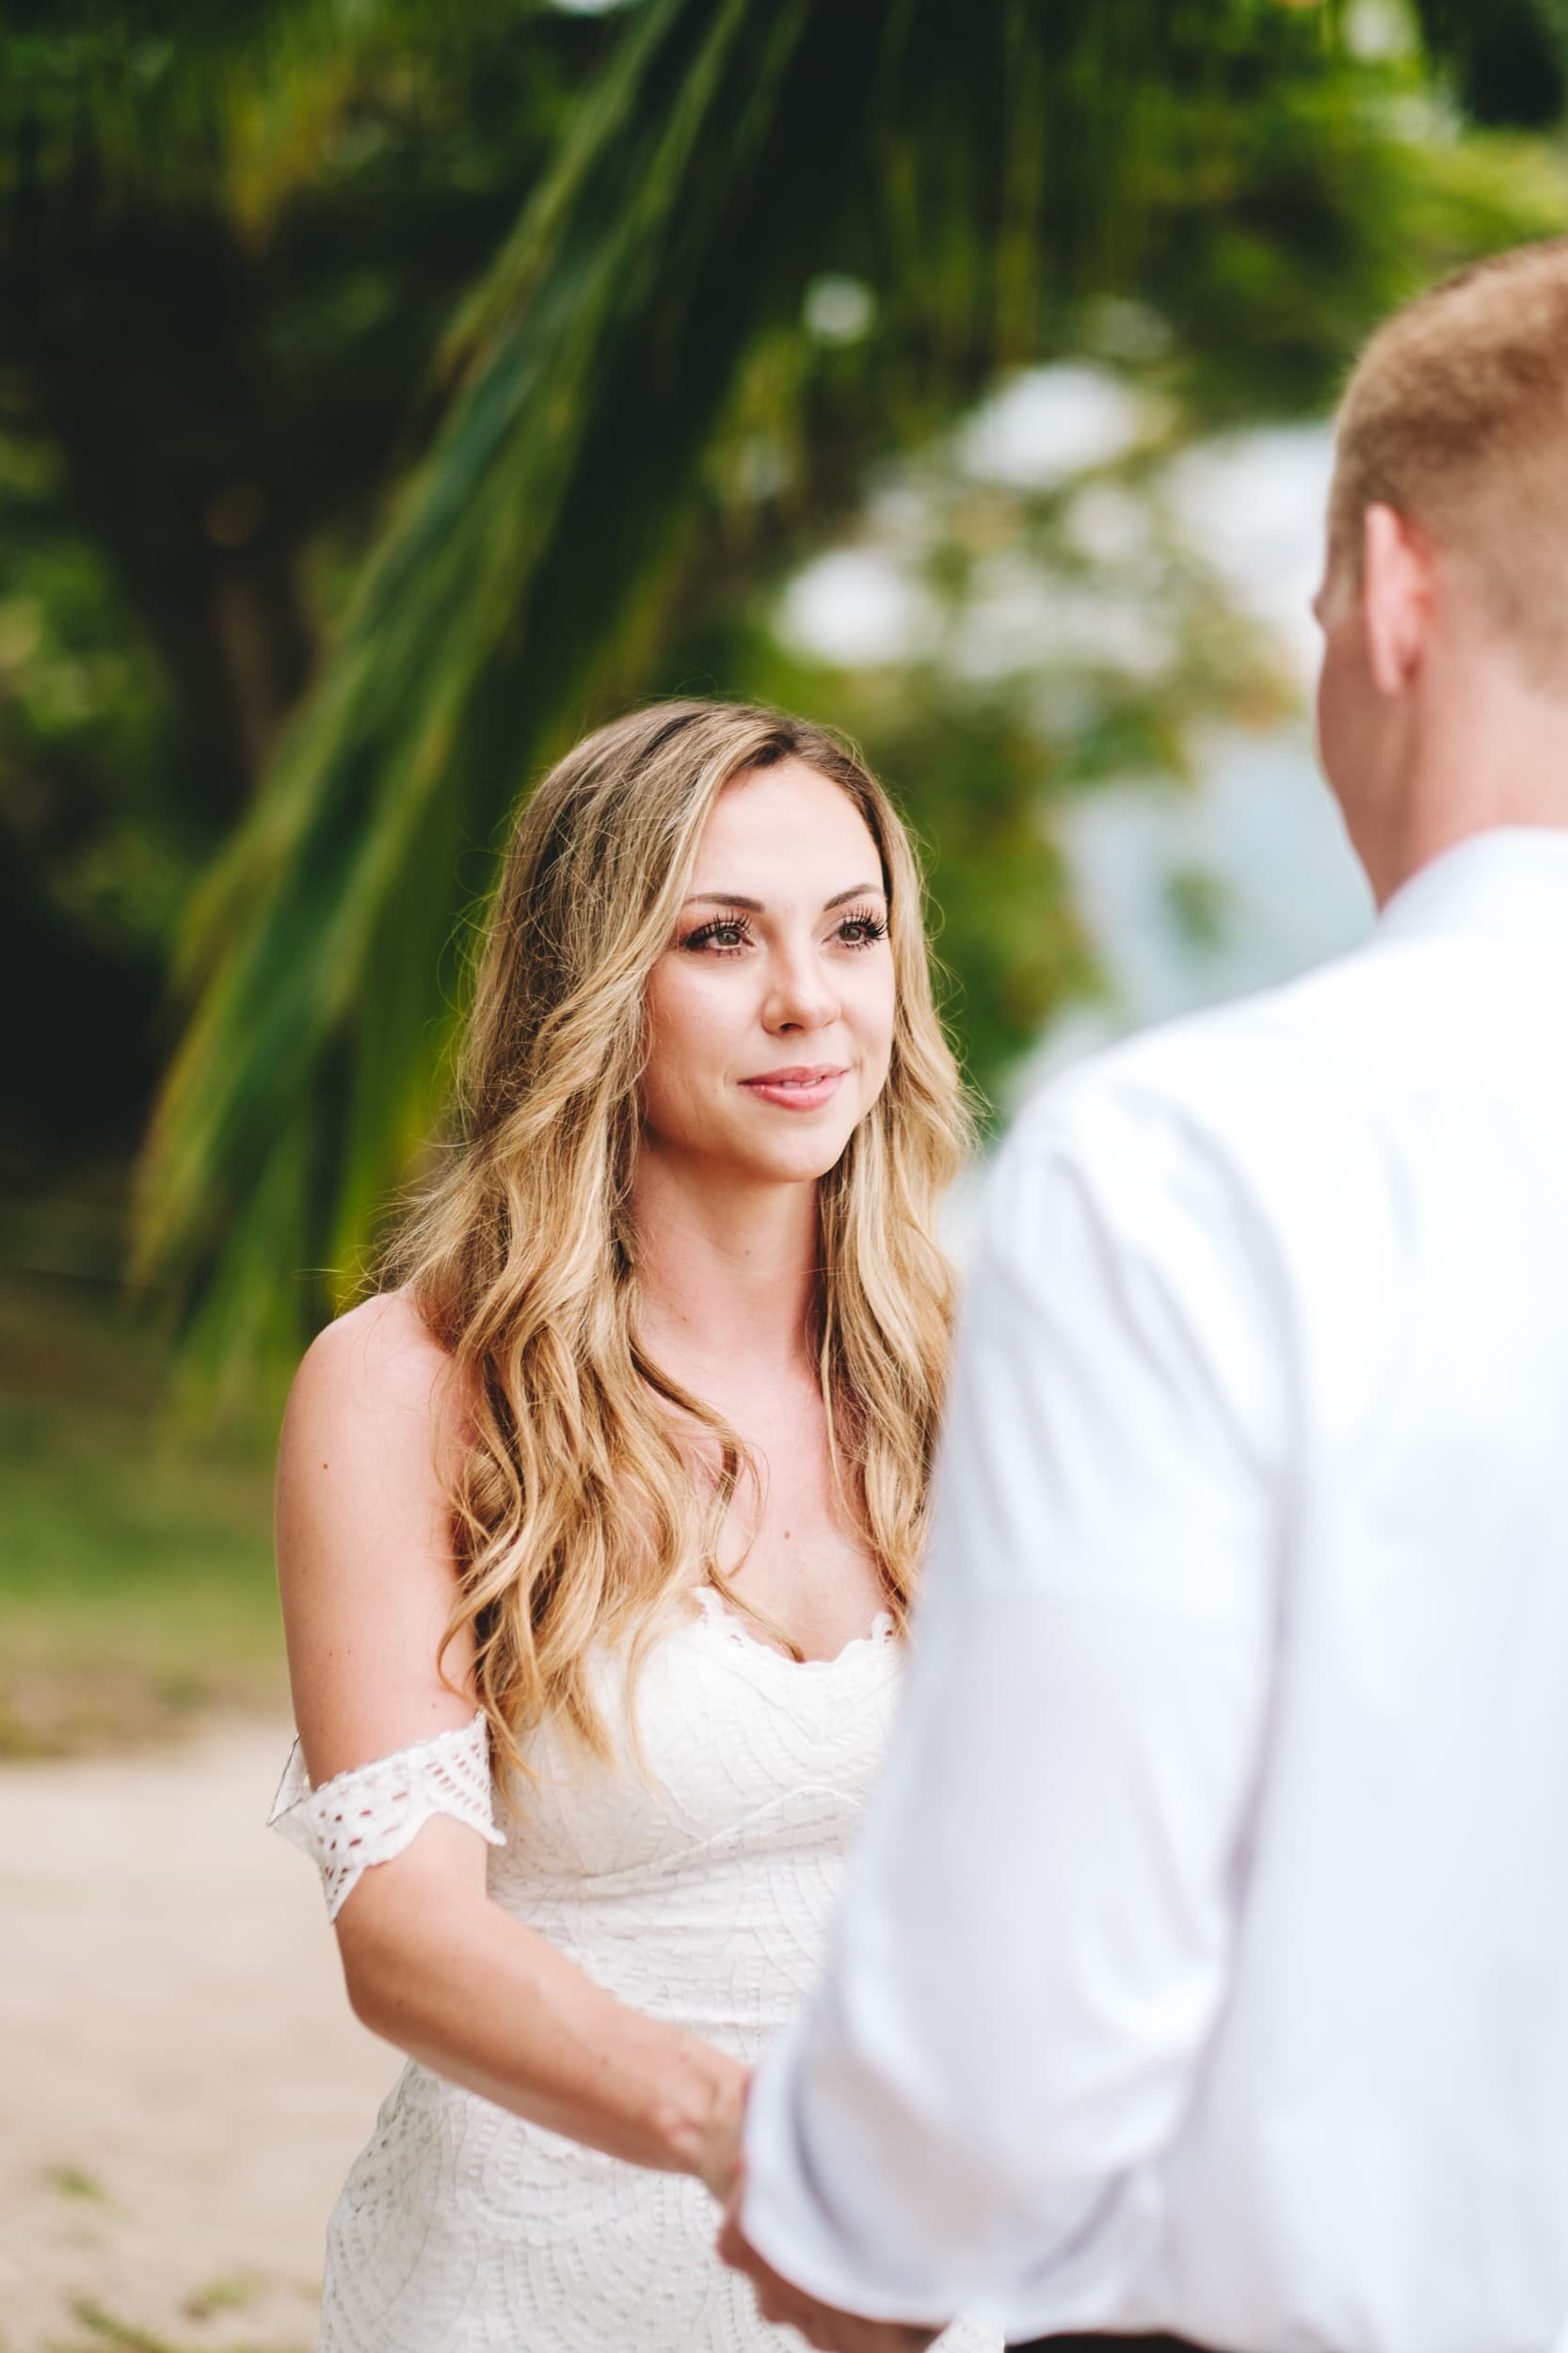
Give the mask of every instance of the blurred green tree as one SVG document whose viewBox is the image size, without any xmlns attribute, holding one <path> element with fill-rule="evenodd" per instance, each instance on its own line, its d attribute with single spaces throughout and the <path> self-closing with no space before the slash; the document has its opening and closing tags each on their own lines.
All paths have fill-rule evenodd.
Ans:
<svg viewBox="0 0 1568 2353">
<path fill-rule="evenodd" d="M 157 1074 L 159 1001 L 189 888 L 246 811 L 376 526 L 384 492 L 433 429 L 429 360 L 452 308 L 504 235 L 613 41 L 604 28 L 517 0 L 475 0 L 460 13 L 403 6 L 97 6 L 10 10 L 0 39 L 0 968 L 10 1000 L 37 1006 L 8 1067 L 0 1150 L 11 1169 L 134 1147 Z"/>
<path fill-rule="evenodd" d="M 1269 699 L 1262 665 L 1221 642 L 1201 582 L 1187 582 L 1177 643 L 1211 651 L 1150 686 L 1100 680 L 1046 758 L 1013 690 L 955 686 L 940 664 L 855 682 L 789 667 L 764 624 L 773 584 L 855 513 L 876 460 L 930 446 L 1003 369 L 1089 349 L 1167 410 L 1167 442 L 1212 423 L 1320 410 L 1369 321 L 1423 280 L 1476 252 L 1563 224 L 1563 178 L 1545 152 L 1457 132 L 1461 108 L 1490 123 L 1556 120 L 1564 41 L 1559 0 L 1425 7 L 1426 64 L 1401 49 L 1399 9 L 1245 0 L 920 0 L 858 9 L 822 0 L 646 0 L 593 21 L 536 6 L 276 5 L 229 19 L 186 8 L 76 8 L 0 46 L 15 136 L 8 270 L 20 273 L 0 425 L 65 453 L 68 503 L 173 680 L 195 821 L 219 831 L 248 802 L 182 929 L 175 973 L 185 1016 L 140 1170 L 136 1265 L 184 1329 L 193 1375 L 212 1392 L 283 1367 L 337 1298 L 440 1111 L 443 1049 L 462 1004 L 462 944 L 517 792 L 562 743 L 629 696 L 683 687 L 789 693 L 860 728 L 933 840 L 972 1064 L 984 1080 L 1092 971 L 1040 805 L 1118 764 L 1182 765 L 1182 694 L 1225 707 Z M 1005 524 L 1060 547 L 1064 493 Z M 930 559 L 963 575 L 970 516 Z"/>
</svg>

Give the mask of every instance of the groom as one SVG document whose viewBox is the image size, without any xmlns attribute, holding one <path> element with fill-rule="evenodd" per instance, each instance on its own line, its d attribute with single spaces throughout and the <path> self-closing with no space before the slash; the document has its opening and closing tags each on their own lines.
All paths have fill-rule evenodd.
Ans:
<svg viewBox="0 0 1568 2353">
<path fill-rule="evenodd" d="M 1513 252 L 1437 288 L 1386 324 L 1363 356 L 1342 408 L 1323 590 L 1319 749 L 1381 911 L 1370 946 L 1293 986 L 1143 1037 L 1077 1070 L 1032 1104 L 998 1160 L 966 1309 L 907 1698 L 814 2003 L 756 2076 L 745 2129 L 746 2179 L 723 2248 L 757 2280 L 763 2313 L 843 2353 L 922 2346 L 955 2311 L 1040 2345 L 1200 2345 L 1230 2353 L 1545 2353 L 1568 2346 L 1568 240 Z"/>
</svg>

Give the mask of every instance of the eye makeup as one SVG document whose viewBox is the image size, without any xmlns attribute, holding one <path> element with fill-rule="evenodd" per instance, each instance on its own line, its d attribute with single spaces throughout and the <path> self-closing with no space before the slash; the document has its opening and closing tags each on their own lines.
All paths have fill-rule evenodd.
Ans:
<svg viewBox="0 0 1568 2353">
<path fill-rule="evenodd" d="M 753 942 L 756 936 L 746 917 L 739 912 L 716 915 L 680 937 L 680 947 L 692 953 L 737 954 Z M 854 952 L 875 946 L 888 936 L 888 920 L 875 904 L 849 909 L 839 917 L 832 936 Z"/>
</svg>

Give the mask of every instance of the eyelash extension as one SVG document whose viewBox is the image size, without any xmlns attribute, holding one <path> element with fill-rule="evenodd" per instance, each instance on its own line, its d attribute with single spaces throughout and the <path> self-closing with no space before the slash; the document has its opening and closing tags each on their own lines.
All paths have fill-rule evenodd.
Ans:
<svg viewBox="0 0 1568 2353">
<path fill-rule="evenodd" d="M 680 944 L 685 951 L 700 952 L 721 933 L 734 933 L 740 936 L 738 943 L 715 950 L 720 954 L 739 953 L 744 946 L 750 944 L 752 934 L 744 917 L 737 915 L 714 917 L 683 937 Z M 836 930 L 840 934 L 853 924 L 865 935 L 860 940 L 844 943 L 856 948 L 870 948 L 884 939 L 888 933 L 888 922 L 872 906 L 848 910 L 840 915 Z"/>
<path fill-rule="evenodd" d="M 743 942 L 748 942 L 751 936 L 744 917 L 738 915 L 714 917 L 684 937 L 681 942 L 682 948 L 693 951 L 701 950 L 718 932 L 734 932 L 742 935 Z M 723 953 L 738 952 L 737 948 L 728 947 L 717 952 Z"/>
</svg>

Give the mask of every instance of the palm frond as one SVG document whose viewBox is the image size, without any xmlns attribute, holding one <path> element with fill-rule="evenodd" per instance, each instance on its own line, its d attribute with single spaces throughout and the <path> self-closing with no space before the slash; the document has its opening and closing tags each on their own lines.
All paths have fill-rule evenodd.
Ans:
<svg viewBox="0 0 1568 2353">
<path fill-rule="evenodd" d="M 1040 47 L 1100 58 L 1098 88 L 1115 88 L 1134 17 L 1151 53 L 1150 9 L 1142 5 L 1042 12 L 1013 0 L 844 9 L 838 0 L 655 0 L 628 24 L 619 56 L 490 276 L 456 324 L 444 361 L 463 385 L 436 447 L 400 502 L 320 689 L 288 744 L 263 804 L 214 876 L 193 924 L 182 977 L 200 993 L 158 1105 L 137 1187 L 136 1273 L 166 1288 L 209 1368 L 262 1343 L 242 1300 L 277 1297 L 281 1269 L 308 1267 L 300 1323 L 331 1303 L 330 1271 L 352 1266 L 378 1201 L 427 1128 L 458 972 L 450 950 L 455 918 L 485 886 L 497 825 L 542 749 L 591 705 L 596 668 L 678 545 L 689 483 L 748 344 L 770 320 L 797 310 L 804 280 L 836 252 L 879 245 L 885 268 L 917 269 L 956 234 L 942 207 L 961 201 L 971 256 L 1038 169 L 1039 126 L 1027 118 L 1009 141 L 1009 75 Z M 955 337 L 995 341 L 998 300 L 952 272 Z"/>
<path fill-rule="evenodd" d="M 515 796 L 545 755 L 594 716 L 617 653 L 692 549 L 693 484 L 748 351 L 798 312 L 805 282 L 822 269 L 856 269 L 916 325 L 910 364 L 959 384 L 1010 352 L 1038 351 L 1071 290 L 1118 274 L 1160 195 L 1131 162 L 1149 112 L 1244 63 L 1256 79 L 1310 72 L 1328 34 L 1303 12 L 1248 0 L 1197 12 L 1143 0 L 899 0 L 878 7 L 803 0 L 645 0 L 515 232 L 454 324 L 440 364 L 449 396 L 439 438 L 396 504 L 324 678 L 283 750 L 263 801 L 213 877 L 192 921 L 180 978 L 193 1009 L 171 1063 L 137 1177 L 135 1271 L 182 1325 L 195 1379 L 270 1375 L 343 1294 L 391 1186 L 408 1171 L 438 1110 L 442 1051 L 461 1000 L 460 919 L 488 888 L 497 837 Z"/>
</svg>

